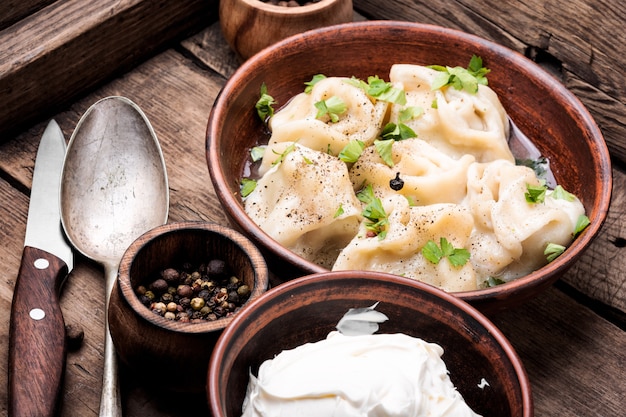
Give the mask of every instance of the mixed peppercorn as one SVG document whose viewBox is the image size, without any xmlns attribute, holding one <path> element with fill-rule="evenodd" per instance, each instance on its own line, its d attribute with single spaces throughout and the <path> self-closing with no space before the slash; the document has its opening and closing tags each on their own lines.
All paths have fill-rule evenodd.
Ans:
<svg viewBox="0 0 626 417">
<path fill-rule="evenodd" d="M 162 270 L 159 275 L 147 285 L 140 285 L 134 290 L 142 303 L 153 312 L 170 320 L 193 323 L 216 320 L 223 317 L 228 317 L 235 313 L 249 298 L 251 288 L 241 279 L 233 275 L 225 261 L 218 259 L 213 259 L 207 263 L 195 266 L 187 262 L 179 268 L 170 267 Z"/>
</svg>

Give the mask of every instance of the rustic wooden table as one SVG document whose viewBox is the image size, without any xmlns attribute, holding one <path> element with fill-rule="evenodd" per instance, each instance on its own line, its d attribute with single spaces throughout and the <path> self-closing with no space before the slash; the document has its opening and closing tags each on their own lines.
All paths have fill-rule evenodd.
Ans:
<svg viewBox="0 0 626 417">
<path fill-rule="evenodd" d="M 492 317 L 521 356 L 531 380 L 537 416 L 615 416 L 624 414 L 626 351 L 626 175 L 626 89 L 621 71 L 626 65 L 626 60 L 618 47 L 625 43 L 623 27 L 626 20 L 626 10 L 616 1 L 596 2 L 579 0 L 565 9 L 556 1 L 448 1 L 438 2 L 355 0 L 355 18 L 410 20 L 463 29 L 527 54 L 554 72 L 555 76 L 583 100 L 599 123 L 614 158 L 614 189 L 611 209 L 601 233 L 578 263 L 550 289 L 527 304 Z M 219 91 L 239 63 L 222 38 L 215 11 L 207 12 L 204 29 L 165 48 L 120 76 L 94 86 L 86 81 L 88 92 L 51 112 L 68 139 L 83 112 L 102 96 L 123 95 L 134 101 L 147 113 L 161 142 L 168 170 L 171 200 L 169 221 L 204 220 L 227 224 L 212 187 L 205 160 L 205 129 L 210 108 Z M 23 243 L 35 154 L 50 112 L 43 109 L 37 120 L 0 141 L 0 255 L 2 262 L 0 297 L 0 417 L 7 415 L 7 360 L 10 306 Z M 93 416 L 98 414 L 103 358 L 104 282 L 101 267 L 79 257 L 62 293 L 61 302 L 66 324 L 84 329 L 84 341 L 80 347 L 68 352 L 61 416 Z M 204 396 L 180 395 L 155 391 L 142 386 L 127 369 L 120 368 L 125 416 L 192 416 L 209 415 Z M 0 106 L 6 105 L 5 91 L 0 84 Z M 0 69 L 3 59 L 0 43 Z"/>
</svg>

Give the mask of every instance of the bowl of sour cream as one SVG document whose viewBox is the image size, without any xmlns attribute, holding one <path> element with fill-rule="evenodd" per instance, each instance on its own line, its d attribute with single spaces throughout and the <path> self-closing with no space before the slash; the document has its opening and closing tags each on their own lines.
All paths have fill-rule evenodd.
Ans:
<svg viewBox="0 0 626 417">
<path fill-rule="evenodd" d="M 270 290 L 253 302 L 237 316 L 220 337 L 213 351 L 208 371 L 207 394 L 212 415 L 216 417 L 293 416 L 363 416 L 396 415 L 406 417 L 431 415 L 444 416 L 468 416 L 529 417 L 534 414 L 530 384 L 524 368 L 514 349 L 500 331 L 481 313 L 467 303 L 441 290 L 414 280 L 389 274 L 364 271 L 340 271 L 314 274 L 292 280 Z"/>
</svg>

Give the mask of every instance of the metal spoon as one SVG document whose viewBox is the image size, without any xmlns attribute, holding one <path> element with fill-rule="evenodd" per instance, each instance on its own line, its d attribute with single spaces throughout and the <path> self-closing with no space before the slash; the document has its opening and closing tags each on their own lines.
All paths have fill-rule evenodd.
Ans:
<svg viewBox="0 0 626 417">
<path fill-rule="evenodd" d="M 105 310 L 105 335 L 103 385 L 99 416 L 122 416 L 117 371 L 117 359 L 109 331 L 107 315 L 111 290 L 117 277 L 120 260 L 128 246 L 143 233 L 167 221 L 169 206 L 169 195 L 167 175 L 162 152 L 154 131 L 144 113 L 131 101 L 122 97 L 106 97 L 89 108 L 78 123 L 68 145 L 61 180 L 61 214 L 63 227 L 68 238 L 75 248 L 85 256 L 103 265 L 106 279 Z"/>
</svg>

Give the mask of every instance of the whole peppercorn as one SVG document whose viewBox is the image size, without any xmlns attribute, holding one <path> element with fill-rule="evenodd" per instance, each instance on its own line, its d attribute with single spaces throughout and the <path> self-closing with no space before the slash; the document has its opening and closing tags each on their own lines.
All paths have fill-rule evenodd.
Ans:
<svg viewBox="0 0 626 417">
<path fill-rule="evenodd" d="M 187 298 L 192 296 L 193 292 L 192 288 L 188 285 L 182 284 L 184 285 L 179 285 L 177 288 L 177 293 L 180 297 Z"/>
<path fill-rule="evenodd" d="M 157 293 L 161 293 L 167 290 L 168 286 L 167 282 L 163 279 L 157 279 L 150 285 L 150 289 L 154 292 Z"/>
<path fill-rule="evenodd" d="M 215 275 L 219 276 L 225 274 L 226 270 L 226 265 L 225 261 L 218 259 L 214 259 L 209 262 L 207 267 L 209 276 L 210 275 Z"/>
<path fill-rule="evenodd" d="M 396 177 L 394 179 L 390 180 L 389 184 L 390 188 L 396 191 L 400 191 L 403 187 L 404 186 L 404 182 L 400 177 L 400 172 L 396 173 Z"/>
<path fill-rule="evenodd" d="M 163 270 L 161 274 L 161 276 L 165 281 L 169 283 L 178 282 L 180 275 L 178 271 L 176 269 L 172 268 L 168 268 L 164 270 Z"/>
<path fill-rule="evenodd" d="M 237 292 L 240 297 L 245 297 L 249 296 L 250 292 L 250 287 L 247 285 L 245 284 L 238 287 Z"/>
<path fill-rule="evenodd" d="M 197 311 L 201 310 L 204 306 L 205 305 L 205 301 L 203 298 L 199 297 L 194 297 L 196 298 L 191 299 L 190 305 L 193 310 Z"/>
<path fill-rule="evenodd" d="M 171 312 L 172 311 L 167 311 L 164 315 L 165 318 L 169 320 L 175 320 L 176 316 L 175 313 Z"/>
<path fill-rule="evenodd" d="M 176 312 L 178 307 L 178 306 L 175 302 L 171 302 L 167 304 L 166 308 L 168 312 Z"/>
</svg>

